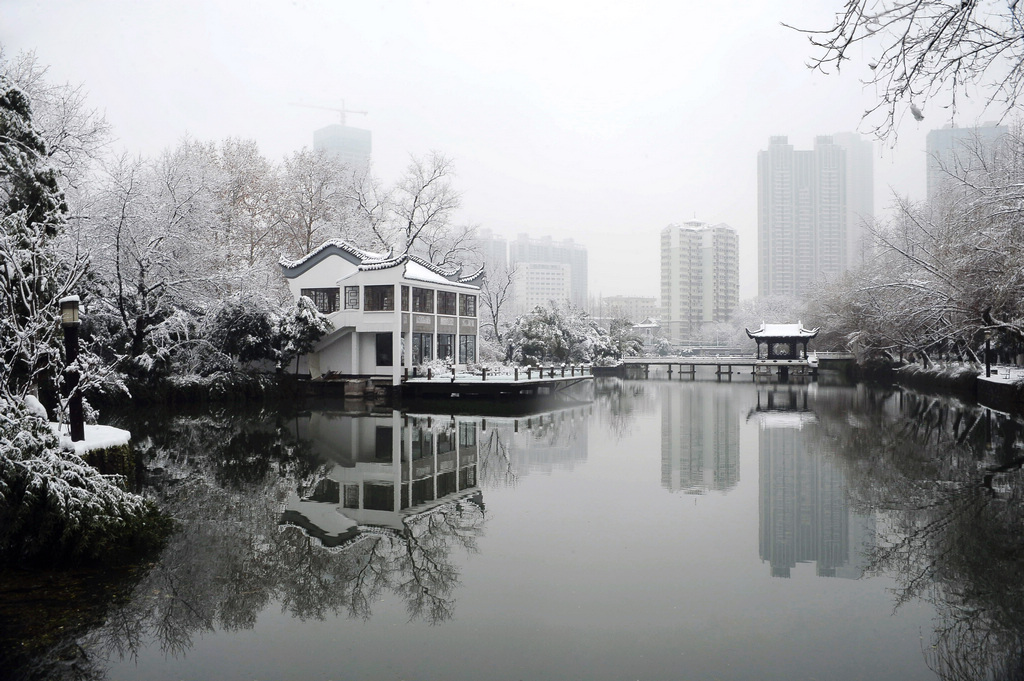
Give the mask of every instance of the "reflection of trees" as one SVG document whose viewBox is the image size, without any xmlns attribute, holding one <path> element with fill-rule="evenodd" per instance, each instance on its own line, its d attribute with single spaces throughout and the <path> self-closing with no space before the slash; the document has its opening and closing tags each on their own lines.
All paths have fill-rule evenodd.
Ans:
<svg viewBox="0 0 1024 681">
<path fill-rule="evenodd" d="M 486 427 L 478 432 L 479 479 L 482 486 L 506 487 L 515 485 L 521 477 L 535 469 L 548 470 L 557 467 L 570 467 L 587 456 L 587 413 L 590 407 L 576 407 L 568 409 L 542 413 L 516 418 L 486 419 Z"/>
<path fill-rule="evenodd" d="M 164 654 L 178 656 L 189 650 L 197 633 L 252 628 L 259 613 L 275 601 L 290 615 L 305 620 L 339 615 L 367 620 L 374 604 L 387 592 L 402 598 L 411 618 L 438 624 L 452 617 L 459 572 L 450 555 L 455 548 L 474 552 L 483 524 L 483 502 L 478 495 L 439 505 L 422 514 L 404 517 L 401 529 L 365 532 L 343 547 L 328 549 L 297 527 L 280 525 L 281 511 L 290 493 L 323 476 L 327 468 L 308 455 L 308 446 L 292 437 L 286 423 L 270 413 L 255 418 L 224 415 L 169 420 L 137 440 L 149 483 L 147 490 L 176 521 L 179 529 L 159 559 L 124 599 L 108 610 L 104 623 L 80 640 L 86 659 L 78 670 L 97 667 L 95 660 L 132 657 L 146 641 L 154 640 Z M 81 678 L 100 678 L 103 672 L 90 672 Z"/>
<path fill-rule="evenodd" d="M 1024 518 L 1024 474 L 1022 470 L 1020 423 L 951 401 L 908 393 L 884 393 L 848 392 L 845 400 L 820 402 L 817 411 L 825 433 L 846 465 L 851 495 L 883 512 L 887 529 L 872 557 L 872 570 L 894 574 L 898 584 L 897 606 L 919 598 L 935 604 L 939 614 L 933 645 L 925 654 L 932 668 L 944 679 L 991 679 L 1024 677 L 1024 536 L 1020 531 Z"/>
<path fill-rule="evenodd" d="M 637 415 L 653 411 L 656 404 L 656 394 L 647 383 L 636 381 L 626 381 L 616 378 L 595 378 L 594 400 L 598 407 L 598 413 L 603 420 L 607 418 L 607 427 L 612 436 L 619 439 L 629 434 L 633 423 Z"/>
</svg>

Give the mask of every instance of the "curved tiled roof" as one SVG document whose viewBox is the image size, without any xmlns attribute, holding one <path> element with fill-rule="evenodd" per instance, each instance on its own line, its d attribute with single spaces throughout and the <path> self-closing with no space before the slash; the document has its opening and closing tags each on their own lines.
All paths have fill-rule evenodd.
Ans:
<svg viewBox="0 0 1024 681">
<path fill-rule="evenodd" d="M 359 248 L 342 239 L 332 239 L 325 242 L 305 256 L 295 260 L 290 260 L 282 256 L 278 263 L 282 268 L 289 269 L 297 268 L 310 261 L 314 260 L 318 261 L 334 250 L 339 250 L 357 258 L 361 261 L 386 259 L 391 256 L 391 252 L 383 254 L 369 251 Z"/>
<path fill-rule="evenodd" d="M 357 247 L 342 239 L 331 239 L 301 258 L 292 260 L 282 257 L 279 262 L 285 276 L 291 278 L 299 276 L 331 255 L 339 255 L 362 271 L 382 270 L 402 265 L 412 265 L 412 272 L 407 266 L 403 275 L 409 278 L 435 283 L 446 283 L 473 286 L 473 282 L 482 276 L 483 268 L 468 277 L 460 277 L 461 268 L 447 269 L 434 264 L 421 257 L 411 254 L 394 255 L 393 249 L 384 254 L 368 251 Z M 422 268 L 417 273 L 416 268 Z"/>
</svg>

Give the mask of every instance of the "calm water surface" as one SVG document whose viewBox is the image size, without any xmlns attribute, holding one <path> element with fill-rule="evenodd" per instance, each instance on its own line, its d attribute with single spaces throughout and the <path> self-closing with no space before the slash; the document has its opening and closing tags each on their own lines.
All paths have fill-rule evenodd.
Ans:
<svg viewBox="0 0 1024 681">
<path fill-rule="evenodd" d="M 80 643 L 94 677 L 118 679 L 895 679 L 1018 678 L 1022 668 L 1021 486 L 1016 422 L 941 399 L 867 388 L 612 380 L 599 381 L 591 405 L 517 419 L 388 413 L 355 415 L 340 408 L 291 414 L 212 415 L 135 423 L 134 436 L 146 460 L 149 489 L 180 519 L 183 529 L 162 557 Z"/>
</svg>

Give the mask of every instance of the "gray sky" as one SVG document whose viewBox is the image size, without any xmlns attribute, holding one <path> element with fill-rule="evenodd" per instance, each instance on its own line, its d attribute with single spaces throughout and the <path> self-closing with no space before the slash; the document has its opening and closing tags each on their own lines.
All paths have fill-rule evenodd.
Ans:
<svg viewBox="0 0 1024 681">
<path fill-rule="evenodd" d="M 868 71 L 864 62 L 852 62 L 840 77 L 822 75 L 805 67 L 812 51 L 805 37 L 779 24 L 827 27 L 841 0 L 618 2 L 545 0 L 517 2 L 344 2 L 327 0 L 163 1 L 116 0 L 60 1 L 2 0 L 0 39 L 9 55 L 34 49 L 54 80 L 84 83 L 93 105 L 104 110 L 123 149 L 148 155 L 173 145 L 184 135 L 213 142 L 229 136 L 253 138 L 273 161 L 312 142 L 312 130 L 337 121 L 334 112 L 294 106 L 299 101 L 369 111 L 368 115 L 349 115 L 348 124 L 373 130 L 374 172 L 390 183 L 414 155 L 437 149 L 455 158 L 464 205 L 459 218 L 513 238 L 518 232 L 575 239 L 589 248 L 591 294 L 659 295 L 659 230 L 667 224 L 693 218 L 730 224 L 740 232 L 741 298 L 756 295 L 756 156 L 773 134 L 785 134 L 797 148 L 810 148 L 814 135 L 857 129 L 875 94 L 860 83 Z M 924 135 L 948 122 L 926 108 L 923 123 L 904 117 L 897 147 L 876 142 L 876 208 L 889 204 L 890 186 L 917 199 L 924 195 Z"/>
</svg>

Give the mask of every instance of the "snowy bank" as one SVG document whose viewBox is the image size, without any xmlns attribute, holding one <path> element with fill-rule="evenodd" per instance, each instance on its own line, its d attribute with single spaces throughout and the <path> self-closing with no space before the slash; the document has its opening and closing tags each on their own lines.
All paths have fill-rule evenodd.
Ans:
<svg viewBox="0 0 1024 681">
<path fill-rule="evenodd" d="M 65 424 L 61 424 L 51 422 L 50 427 L 59 438 L 61 449 L 75 452 L 84 458 L 87 453 L 103 449 L 127 446 L 132 436 L 129 431 L 110 426 L 100 425 L 84 425 L 84 432 L 85 440 L 73 443 L 68 432 L 69 426 Z"/>
</svg>

